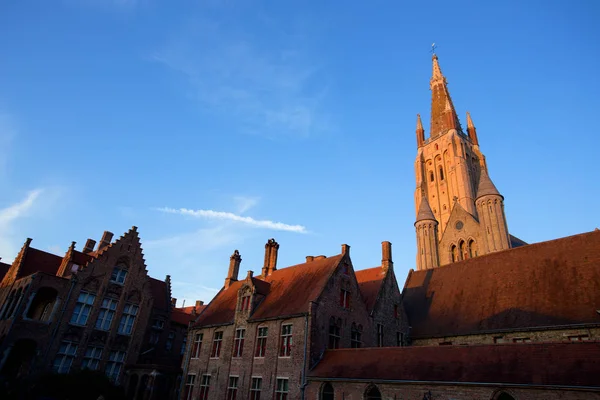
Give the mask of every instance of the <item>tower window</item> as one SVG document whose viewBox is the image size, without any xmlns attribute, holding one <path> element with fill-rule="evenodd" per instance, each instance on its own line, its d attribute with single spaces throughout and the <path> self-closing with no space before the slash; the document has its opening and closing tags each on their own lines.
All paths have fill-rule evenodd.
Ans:
<svg viewBox="0 0 600 400">
<path fill-rule="evenodd" d="M 465 259 L 469 258 L 469 255 L 467 251 L 467 246 L 466 246 L 464 241 L 461 240 L 459 244 L 460 254 L 462 259 Z"/>
<path fill-rule="evenodd" d="M 443 181 L 444 180 L 444 176 L 443 167 L 440 166 L 439 169 L 439 179 Z"/>
<path fill-rule="evenodd" d="M 474 240 L 470 240 L 469 243 L 468 248 L 469 246 L 469 255 L 472 259 L 472 257 L 477 257 L 478 253 L 477 245 L 475 241 Z"/>
<path fill-rule="evenodd" d="M 459 255 L 458 250 L 456 245 L 452 245 L 451 250 L 451 258 L 452 262 L 460 261 L 459 260 Z"/>
<path fill-rule="evenodd" d="M 433 171 L 430 171 L 430 182 L 433 182 L 434 180 L 434 175 Z"/>
</svg>

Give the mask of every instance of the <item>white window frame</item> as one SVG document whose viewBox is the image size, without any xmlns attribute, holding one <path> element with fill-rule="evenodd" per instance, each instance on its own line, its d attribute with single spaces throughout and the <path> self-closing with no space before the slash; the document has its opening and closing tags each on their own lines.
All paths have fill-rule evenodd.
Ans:
<svg viewBox="0 0 600 400">
<path fill-rule="evenodd" d="M 137 314 L 139 311 L 139 306 L 131 303 L 127 303 L 122 311 L 118 331 L 119 334 L 127 335 L 131 335 L 134 329 L 135 322 Z"/>
<path fill-rule="evenodd" d="M 76 357 L 78 348 L 78 343 L 73 342 L 69 341 L 62 341 L 61 343 L 53 364 L 53 370 L 60 374 L 68 374 L 73 362 Z"/>
<path fill-rule="evenodd" d="M 187 396 L 182 400 L 192 400 L 196 377 L 196 374 L 191 373 L 186 376 L 184 394 L 186 390 L 187 392 Z"/>
<path fill-rule="evenodd" d="M 259 400 L 261 395 L 262 389 L 262 383 L 263 379 L 262 376 L 253 376 L 251 377 L 250 386 L 250 399 L 253 400 Z M 258 388 L 256 388 L 254 384 L 255 380 L 258 382 Z"/>
<path fill-rule="evenodd" d="M 105 297 L 102 301 L 97 319 L 96 321 L 95 328 L 99 330 L 108 331 L 110 330 L 118 304 L 118 300 L 110 297 Z"/>
<path fill-rule="evenodd" d="M 192 350 L 191 358 L 199 358 L 202 346 L 203 340 L 203 333 L 198 333 L 194 335 L 194 340 Z"/>
<path fill-rule="evenodd" d="M 245 328 L 239 328 L 235 330 L 234 345 L 234 350 L 233 357 L 236 358 L 242 357 L 244 344 L 245 340 Z"/>
<path fill-rule="evenodd" d="M 99 364 L 102 358 L 103 347 L 99 346 L 89 346 L 86 348 L 86 352 L 83 358 L 82 365 L 82 369 L 88 368 L 86 369 L 97 371 L 99 368 Z"/>
<path fill-rule="evenodd" d="M 70 319 L 70 324 L 81 326 L 86 326 L 88 320 L 91 313 L 96 296 L 94 293 L 89 292 L 85 291 L 81 291 L 78 296 L 76 304 Z"/>
<path fill-rule="evenodd" d="M 122 351 L 115 351 L 110 351 L 106 364 L 105 369 L 105 373 L 111 381 L 118 385 L 119 381 L 119 377 L 121 373 L 122 368 L 124 365 L 126 356 L 126 352 Z"/>
<path fill-rule="evenodd" d="M 293 344 L 293 324 L 282 324 L 280 333 L 281 341 L 281 346 L 278 352 L 279 357 L 291 357 L 291 353 Z M 284 333 L 284 328 L 286 328 L 289 327 L 289 332 Z M 284 350 L 282 355 L 282 349 Z"/>
<path fill-rule="evenodd" d="M 122 265 L 116 265 L 113 269 L 110 280 L 113 284 L 114 283 L 121 285 L 124 285 L 128 273 L 128 269 L 126 266 Z"/>
<path fill-rule="evenodd" d="M 289 395 L 289 378 L 287 377 L 277 377 L 276 379 L 275 394 L 275 399 L 278 400 L 284 398 L 282 399 L 287 399 Z M 280 382 L 284 384 L 285 388 L 280 388 L 279 382 L 280 384 Z"/>
</svg>

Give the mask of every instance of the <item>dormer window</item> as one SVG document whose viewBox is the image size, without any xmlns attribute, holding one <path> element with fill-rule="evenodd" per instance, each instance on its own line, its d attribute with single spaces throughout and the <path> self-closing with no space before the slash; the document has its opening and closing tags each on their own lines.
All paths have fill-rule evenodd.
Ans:
<svg viewBox="0 0 600 400">
<path fill-rule="evenodd" d="M 248 295 L 246 295 L 241 298 L 241 302 L 240 311 L 245 311 L 249 310 L 250 306 L 250 296 Z"/>
<path fill-rule="evenodd" d="M 114 282 L 120 284 L 124 284 L 126 277 L 128 272 L 126 267 L 122 265 L 118 265 L 113 268 L 113 271 L 111 277 L 111 282 Z"/>
</svg>

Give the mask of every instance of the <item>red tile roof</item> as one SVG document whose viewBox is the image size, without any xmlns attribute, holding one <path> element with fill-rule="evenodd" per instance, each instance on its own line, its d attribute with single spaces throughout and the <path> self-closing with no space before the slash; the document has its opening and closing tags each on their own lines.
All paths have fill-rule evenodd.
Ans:
<svg viewBox="0 0 600 400">
<path fill-rule="evenodd" d="M 588 386 L 600 387 L 600 362 L 600 342 L 580 342 L 578 343 L 540 343 L 463 346 L 424 346 L 326 350 L 324 357 L 308 375 L 312 378 L 424 381 L 490 383 L 551 385 Z"/>
<path fill-rule="evenodd" d="M 74 252 L 73 250 L 73 255 L 72 262 L 83 267 L 84 266 L 93 259 L 94 259 L 94 256 L 89 254 L 83 253 L 76 250 Z"/>
<path fill-rule="evenodd" d="M 256 320 L 268 318 L 295 315 L 308 312 L 309 308 L 309 302 L 318 298 L 326 284 L 328 279 L 343 258 L 342 254 L 317 260 L 277 270 L 262 280 L 258 278 L 253 278 L 253 282 L 257 287 L 257 291 L 267 293 L 265 297 L 254 310 L 250 320 Z M 217 325 L 233 323 L 238 291 L 245 281 L 241 280 L 233 283 L 229 288 L 221 290 L 215 297 L 200 316 L 195 326 Z"/>
<path fill-rule="evenodd" d="M 171 321 L 179 324 L 182 325 L 188 326 L 190 322 L 194 320 L 197 317 L 194 314 L 186 312 L 185 309 L 181 308 L 174 308 L 171 313 Z M 186 307 L 189 308 L 191 307 Z"/>
<path fill-rule="evenodd" d="M 53 275 L 57 273 L 63 258 L 59 256 L 43 251 L 30 247 L 27 250 L 26 254 L 18 274 L 17 273 L 16 279 L 38 272 L 42 272 Z"/>
<path fill-rule="evenodd" d="M 357 271 L 355 273 L 363 299 L 365 302 L 369 311 L 372 311 L 377 299 L 385 275 L 381 266 L 373 268 Z"/>
<path fill-rule="evenodd" d="M 498 252 L 434 269 L 410 272 L 403 291 L 404 304 L 412 329 L 412 337 L 450 336 L 498 330 L 600 322 L 596 311 L 600 305 L 600 231 L 587 233 Z"/>
</svg>

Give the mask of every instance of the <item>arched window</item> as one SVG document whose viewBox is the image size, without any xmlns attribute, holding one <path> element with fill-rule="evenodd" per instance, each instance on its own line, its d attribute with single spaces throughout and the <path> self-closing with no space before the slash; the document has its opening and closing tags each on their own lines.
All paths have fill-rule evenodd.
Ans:
<svg viewBox="0 0 600 400">
<path fill-rule="evenodd" d="M 472 239 L 471 239 L 468 246 L 469 248 L 469 255 L 472 259 L 472 257 L 477 257 L 478 253 L 477 245 L 475 241 Z"/>
<path fill-rule="evenodd" d="M 325 383 L 322 387 L 321 393 L 320 400 L 334 400 L 334 391 L 333 386 L 329 383 Z"/>
<path fill-rule="evenodd" d="M 442 182 L 444 179 L 444 175 L 443 168 L 441 165 L 439 168 L 439 178 Z"/>
<path fill-rule="evenodd" d="M 506 392 L 499 392 L 494 396 L 494 400 L 515 400 L 515 398 L 511 395 Z"/>
<path fill-rule="evenodd" d="M 434 180 L 434 172 L 432 171 L 430 171 L 430 182 L 433 182 Z"/>
<path fill-rule="evenodd" d="M 459 260 L 459 255 L 458 250 L 456 245 L 452 245 L 451 248 L 451 256 L 452 262 L 460 261 Z"/>
<path fill-rule="evenodd" d="M 464 259 L 462 260 L 469 258 L 468 250 L 466 244 L 465 246 L 465 242 L 461 240 L 459 243 L 459 247 L 461 259 Z"/>
<path fill-rule="evenodd" d="M 382 398 L 381 394 L 377 387 L 376 386 L 372 386 L 366 391 L 365 396 L 365 400 L 381 400 Z"/>
</svg>

